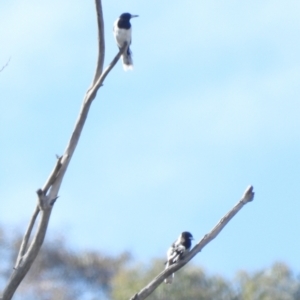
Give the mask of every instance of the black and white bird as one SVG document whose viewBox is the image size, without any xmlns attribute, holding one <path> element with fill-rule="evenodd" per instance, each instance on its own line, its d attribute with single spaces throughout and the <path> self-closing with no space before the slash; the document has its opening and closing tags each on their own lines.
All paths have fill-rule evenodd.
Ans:
<svg viewBox="0 0 300 300">
<path fill-rule="evenodd" d="M 171 246 L 168 250 L 167 253 L 167 257 L 166 268 L 175 263 L 179 260 L 183 258 L 184 256 L 191 248 L 193 237 L 191 233 L 185 231 L 180 234 L 178 238 Z M 171 284 L 173 280 L 174 276 L 174 274 L 171 275 L 165 279 L 165 283 L 167 284 Z"/>
<path fill-rule="evenodd" d="M 124 43 L 127 42 L 127 48 L 122 56 L 123 66 L 123 67 L 125 71 L 134 69 L 133 68 L 132 54 L 130 48 L 131 40 L 131 36 L 132 30 L 130 20 L 131 18 L 138 17 L 138 15 L 133 15 L 129 13 L 124 13 L 115 21 L 113 29 L 115 39 L 119 48 L 123 47 Z"/>
</svg>

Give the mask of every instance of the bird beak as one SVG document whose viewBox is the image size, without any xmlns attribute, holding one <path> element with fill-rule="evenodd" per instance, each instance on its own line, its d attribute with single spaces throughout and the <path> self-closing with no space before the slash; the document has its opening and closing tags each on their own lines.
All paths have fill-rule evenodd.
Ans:
<svg viewBox="0 0 300 300">
<path fill-rule="evenodd" d="M 137 15 L 131 15 L 131 18 L 138 17 L 140 16 Z"/>
</svg>

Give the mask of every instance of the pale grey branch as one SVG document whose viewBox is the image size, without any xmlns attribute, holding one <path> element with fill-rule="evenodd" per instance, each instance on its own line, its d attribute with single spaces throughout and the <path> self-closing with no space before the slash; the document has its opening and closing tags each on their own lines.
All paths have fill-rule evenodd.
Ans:
<svg viewBox="0 0 300 300">
<path fill-rule="evenodd" d="M 103 70 L 103 67 L 105 55 L 105 48 L 104 29 L 104 25 L 103 16 L 102 5 L 100 0 L 95 0 L 96 10 L 97 15 L 98 33 L 98 58 L 96 70 L 93 82 L 93 86 L 94 85 L 101 74 Z"/>
<path fill-rule="evenodd" d="M 115 57 L 113 60 L 102 73 L 92 88 L 88 90 L 88 94 L 86 98 L 86 101 L 92 101 L 96 96 L 96 94 L 99 88 L 102 86 L 105 79 L 108 74 L 116 64 L 125 50 L 127 46 L 127 43 L 125 42 L 122 48 L 120 48 L 119 52 Z"/>
<path fill-rule="evenodd" d="M 61 165 L 62 156 L 61 156 L 57 158 L 57 161 L 55 166 L 53 170 L 46 181 L 42 189 L 45 194 L 47 194 L 48 191 L 51 186 L 55 180 L 57 176 L 59 169 L 60 171 Z"/>
<path fill-rule="evenodd" d="M 78 142 L 84 125 L 91 105 L 97 94 L 97 92 L 102 85 L 106 77 L 115 65 L 126 48 L 127 44 L 125 43 L 113 60 L 100 76 L 97 81 L 87 92 L 85 97 L 73 132 L 64 154 L 61 160 L 61 166 L 57 175 L 55 181 L 51 187 L 48 197 L 51 199 L 56 199 L 62 180 L 67 168 L 70 161 L 72 157 Z"/>
<path fill-rule="evenodd" d="M 13 269 L 17 269 L 22 260 L 22 258 L 24 255 L 26 251 L 29 239 L 35 222 L 40 210 L 38 205 L 37 205 L 34 212 L 24 236 L 22 242 L 18 256 L 16 261 L 15 268 Z"/>
<path fill-rule="evenodd" d="M 166 269 L 162 272 L 156 277 L 145 287 L 139 292 L 129 299 L 131 300 L 142 300 L 147 298 L 164 280 L 166 278 L 180 269 L 185 265 L 195 256 L 211 241 L 216 237 L 227 224 L 237 213 L 244 205 L 253 200 L 254 196 L 253 187 L 249 186 L 246 190 L 240 201 L 225 215 L 211 231 L 210 233 L 205 235 L 186 256 L 181 260 L 177 263 L 172 265 Z"/>
<path fill-rule="evenodd" d="M 41 212 L 40 222 L 38 226 L 36 234 L 31 243 L 28 249 L 22 258 L 18 266 L 14 269 L 6 287 L 5 288 L 1 300 L 7 300 L 11 299 L 14 293 L 21 282 L 29 270 L 37 255 L 44 240 L 48 224 L 50 218 L 51 210 L 46 210 Z"/>
<path fill-rule="evenodd" d="M 125 49 L 126 45 L 121 49 L 108 67 L 103 71 L 104 54 L 105 50 L 104 45 L 104 26 L 102 11 L 101 0 L 95 0 L 96 4 L 98 27 L 99 49 L 98 59 L 95 77 L 91 86 L 87 91 L 76 122 L 74 130 L 68 143 L 65 151 L 62 157 L 59 157 L 53 170 L 49 176 L 43 188 L 37 191 L 38 197 L 38 204 L 35 210 L 23 239 L 19 254 L 16 262 L 16 266 L 3 292 L 1 300 L 10 300 L 21 282 L 27 273 L 36 257 L 43 243 L 46 233 L 49 220 L 51 215 L 53 204 L 58 197 L 58 193 L 65 173 L 78 143 L 80 137 L 92 102 L 95 98 L 98 90 L 102 85 L 106 77 L 115 65 Z M 34 236 L 29 246 L 28 246 L 31 233 L 39 212 L 40 214 L 40 221 Z"/>
<path fill-rule="evenodd" d="M 11 56 L 6 63 L 5 66 L 4 64 L 0 70 L 1 73 L 8 65 L 11 59 Z"/>
</svg>

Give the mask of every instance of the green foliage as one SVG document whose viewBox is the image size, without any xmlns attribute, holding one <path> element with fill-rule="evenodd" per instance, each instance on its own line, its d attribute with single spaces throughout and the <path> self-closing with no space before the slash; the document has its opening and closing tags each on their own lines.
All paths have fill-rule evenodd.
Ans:
<svg viewBox="0 0 300 300">
<path fill-rule="evenodd" d="M 221 300 L 234 299 L 234 292 L 229 283 L 222 278 L 217 276 L 207 276 L 201 268 L 197 267 L 186 267 L 176 273 L 176 276 L 172 285 L 168 285 L 164 284 L 160 285 L 154 293 L 147 298 L 150 300 L 175 299 L 203 300 L 210 299 Z M 149 267 L 140 264 L 122 269 L 113 279 L 112 299 L 115 300 L 128 299 L 147 284 L 158 274 L 164 269 L 164 261 L 160 260 L 156 260 L 151 263 Z"/>
<path fill-rule="evenodd" d="M 250 275 L 246 272 L 240 272 L 237 277 L 238 279 L 240 294 L 240 299 L 247 300 L 300 300 L 300 284 L 299 277 L 297 278 L 293 275 L 292 271 L 288 268 L 288 266 L 282 263 L 276 263 L 269 269 L 254 273 L 253 275 Z"/>
<path fill-rule="evenodd" d="M 35 299 L 45 300 L 94 299 L 108 299 L 111 292 L 111 283 L 112 279 L 119 271 L 131 259 L 128 253 L 121 254 L 117 257 L 113 257 L 96 251 L 75 251 L 68 248 L 63 238 L 47 240 L 44 244 L 38 256 L 27 275 L 16 292 L 14 299 L 30 300 Z M 5 237 L 0 229 L 0 250 L 2 261 L 0 265 L 0 278 L 1 290 L 10 275 L 16 259 L 21 240 L 20 235 L 7 235 Z M 14 236 L 14 238 L 9 237 Z"/>
<path fill-rule="evenodd" d="M 164 268 L 164 260 L 154 260 L 146 265 L 132 262 L 129 253 L 124 253 L 114 257 L 95 251 L 76 251 L 68 248 L 63 238 L 52 240 L 47 240 L 27 276 L 18 289 L 14 299 L 65 300 L 93 300 L 97 299 L 124 300 L 128 299 L 152 281 Z M 252 274 L 245 271 L 238 273 L 235 280 L 231 282 L 220 276 L 210 275 L 201 268 L 195 265 L 189 264 L 177 272 L 172 285 L 161 284 L 147 299 L 152 300 L 165 300 L 169 299 L 178 300 L 300 300 L 300 278 L 295 276 L 289 267 L 282 263 L 276 263 L 270 268 Z M 14 234 L 5 235 L 0 227 L 0 252 L 2 260 L 0 266 L 0 288 L 2 288 L 9 277 L 16 258 L 21 239 Z"/>
</svg>

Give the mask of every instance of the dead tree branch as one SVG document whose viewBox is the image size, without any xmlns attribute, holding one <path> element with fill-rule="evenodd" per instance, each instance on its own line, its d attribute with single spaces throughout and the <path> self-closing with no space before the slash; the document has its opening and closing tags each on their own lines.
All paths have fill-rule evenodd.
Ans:
<svg viewBox="0 0 300 300">
<path fill-rule="evenodd" d="M 32 230 L 36 221 L 36 219 L 39 213 L 39 208 L 37 205 L 36 208 L 31 219 L 27 230 L 23 238 L 18 256 L 14 269 L 18 269 L 17 268 L 21 262 L 22 258 L 26 252 L 27 247 Z"/>
<path fill-rule="evenodd" d="M 103 14 L 101 0 L 95 0 L 96 10 L 97 15 L 98 35 L 98 58 L 96 70 L 94 77 L 93 84 L 94 85 L 97 79 L 98 79 L 102 72 L 104 63 L 105 53 L 105 46 L 104 31 L 104 27 Z"/>
<path fill-rule="evenodd" d="M 253 200 L 254 196 L 253 187 L 249 186 L 240 200 L 218 223 L 211 231 L 211 232 L 205 235 L 183 259 L 172 265 L 168 268 L 162 272 L 156 277 L 145 287 L 139 292 L 129 299 L 131 300 L 142 300 L 147 298 L 166 278 L 180 269 L 190 261 L 195 256 L 211 241 L 215 238 L 228 223 L 238 212 L 244 205 Z"/>
<path fill-rule="evenodd" d="M 38 203 L 35 209 L 27 230 L 23 238 L 17 260 L 11 276 L 3 292 L 1 300 L 10 300 L 21 282 L 27 273 L 35 259 L 43 243 L 46 233 L 54 202 L 58 197 L 58 193 L 66 171 L 80 138 L 90 107 L 105 79 L 127 47 L 126 43 L 120 50 L 108 67 L 103 71 L 105 49 L 104 34 L 104 25 L 101 0 L 95 0 L 96 6 L 98 30 L 98 45 L 99 49 L 96 70 L 91 86 L 87 91 L 82 104 L 73 132 L 63 155 L 58 158 L 53 170 L 50 174 L 43 187 L 37 191 L 38 197 Z M 33 228 L 39 214 L 40 214 L 39 221 L 36 231 L 30 243 L 29 241 Z"/>
<path fill-rule="evenodd" d="M 11 59 L 11 56 L 6 63 L 6 64 L 1 67 L 0 72 L 2 72 L 8 65 Z"/>
</svg>

